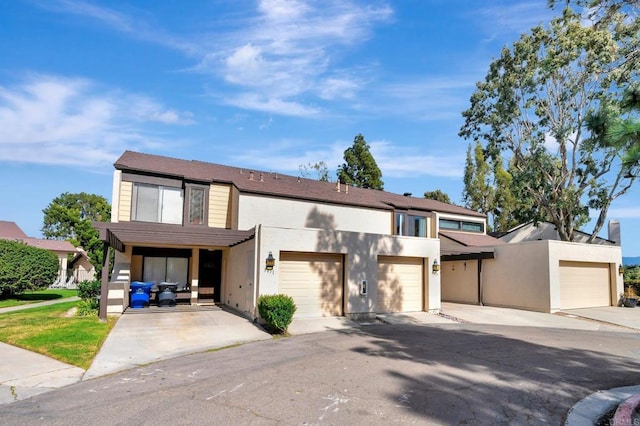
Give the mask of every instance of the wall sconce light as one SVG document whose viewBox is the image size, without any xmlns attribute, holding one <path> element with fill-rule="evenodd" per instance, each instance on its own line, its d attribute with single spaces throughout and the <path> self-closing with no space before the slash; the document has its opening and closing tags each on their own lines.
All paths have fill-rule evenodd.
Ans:
<svg viewBox="0 0 640 426">
<path fill-rule="evenodd" d="M 432 273 L 436 274 L 436 273 L 440 271 L 440 265 L 437 259 L 435 259 L 432 266 Z"/>
<path fill-rule="evenodd" d="M 624 266 L 621 264 L 620 263 L 618 270 L 619 275 L 623 275 L 624 273 Z"/>
<path fill-rule="evenodd" d="M 273 256 L 271 251 L 270 251 L 267 258 L 266 259 L 266 263 L 265 268 L 268 272 L 269 271 L 273 270 L 275 263 L 275 259 Z"/>
</svg>

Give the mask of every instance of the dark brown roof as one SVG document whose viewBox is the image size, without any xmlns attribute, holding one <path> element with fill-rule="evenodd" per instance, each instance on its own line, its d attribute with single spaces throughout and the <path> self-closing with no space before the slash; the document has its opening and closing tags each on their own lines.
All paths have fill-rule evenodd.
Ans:
<svg viewBox="0 0 640 426">
<path fill-rule="evenodd" d="M 215 182 L 232 184 L 242 192 L 313 201 L 366 207 L 389 210 L 400 208 L 456 214 L 478 217 L 485 217 L 483 214 L 461 207 L 428 199 L 410 197 L 383 191 L 346 186 L 342 183 L 338 191 L 336 183 L 324 182 L 275 173 L 233 167 L 193 160 L 185 160 L 127 151 L 113 165 L 119 170 L 151 174 L 179 178 L 191 181 L 211 183 Z"/>
<path fill-rule="evenodd" d="M 22 230 L 15 222 L 5 221 L 0 221 L 0 238 L 7 239 L 23 239 L 28 237 Z"/>
<path fill-rule="evenodd" d="M 244 231 L 205 227 L 185 227 L 178 225 L 132 222 L 119 222 L 115 223 L 103 222 L 94 222 L 92 226 L 98 230 L 102 241 L 109 242 L 111 246 L 123 252 L 125 245 L 129 244 L 144 245 L 169 244 L 177 246 L 199 246 L 212 247 L 216 246 L 225 247 L 232 246 L 255 237 L 255 229 Z"/>
<path fill-rule="evenodd" d="M 491 246 L 505 244 L 505 242 L 489 235 L 481 234 L 476 234 L 466 233 L 447 231 L 439 231 L 439 235 L 459 243 L 467 247 L 474 247 Z"/>
</svg>

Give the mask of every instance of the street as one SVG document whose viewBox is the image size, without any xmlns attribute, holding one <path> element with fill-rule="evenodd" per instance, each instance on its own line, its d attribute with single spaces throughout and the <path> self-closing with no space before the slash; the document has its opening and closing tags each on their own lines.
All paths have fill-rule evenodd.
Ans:
<svg viewBox="0 0 640 426">
<path fill-rule="evenodd" d="M 0 408 L 0 417 L 4 425 L 133 424 L 289 424 L 293 425 L 330 424 L 562 424 L 569 409 L 579 400 L 596 391 L 640 383 L 640 333 L 609 326 L 597 331 L 489 325 L 457 324 L 433 326 L 376 324 L 352 330 L 320 333 L 262 341 L 168 360 L 104 377 L 85 381 Z"/>
</svg>

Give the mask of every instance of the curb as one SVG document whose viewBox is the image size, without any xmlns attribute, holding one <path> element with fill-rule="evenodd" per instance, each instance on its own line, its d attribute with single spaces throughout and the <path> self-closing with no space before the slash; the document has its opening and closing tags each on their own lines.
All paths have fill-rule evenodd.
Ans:
<svg viewBox="0 0 640 426">
<path fill-rule="evenodd" d="M 640 385 L 631 386 L 615 388 L 608 390 L 595 392 L 575 404 L 569 411 L 565 422 L 565 426 L 582 426 L 586 424 L 594 424 L 603 415 L 617 406 L 620 402 L 640 393 Z M 625 424 L 623 423 L 614 423 L 617 424 Z"/>
</svg>

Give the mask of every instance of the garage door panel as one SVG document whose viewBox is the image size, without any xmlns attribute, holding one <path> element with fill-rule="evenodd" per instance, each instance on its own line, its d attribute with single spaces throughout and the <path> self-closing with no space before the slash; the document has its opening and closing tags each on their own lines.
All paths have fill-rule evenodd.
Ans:
<svg viewBox="0 0 640 426">
<path fill-rule="evenodd" d="M 569 309 L 593 307 L 610 306 L 611 300 L 610 269 L 608 263 L 573 262 L 565 261 L 560 261 L 560 297 L 561 309 Z"/>
<path fill-rule="evenodd" d="M 342 316 L 343 285 L 342 280 L 342 256 L 330 254 L 302 253 L 281 253 L 279 269 L 279 292 L 290 295 L 294 300 L 297 306 L 296 317 L 328 316 Z"/>
<path fill-rule="evenodd" d="M 389 312 L 411 312 L 423 310 L 423 294 L 424 289 L 423 276 L 423 258 L 401 257 L 385 257 L 381 256 L 378 260 L 378 281 L 377 290 L 376 311 L 380 313 Z"/>
</svg>

